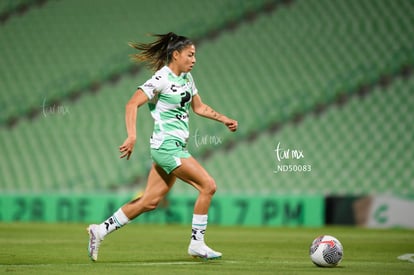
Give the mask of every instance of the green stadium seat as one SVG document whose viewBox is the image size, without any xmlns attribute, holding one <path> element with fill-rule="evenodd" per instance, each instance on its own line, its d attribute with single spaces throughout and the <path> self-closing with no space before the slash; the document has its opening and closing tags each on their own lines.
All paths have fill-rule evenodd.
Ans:
<svg viewBox="0 0 414 275">
<path fill-rule="evenodd" d="M 206 40 L 197 49 L 197 65 L 193 73 L 203 101 L 231 117 L 238 119 L 240 127 L 239 132 L 231 133 L 219 123 L 192 116 L 189 146 L 192 154 L 202 162 L 217 181 L 221 193 L 332 194 L 361 194 L 390 192 L 402 195 L 413 194 L 408 185 L 413 175 L 412 163 L 413 153 L 408 150 L 412 137 L 413 80 L 394 80 L 387 88 L 378 88 L 361 98 L 354 95 L 362 84 L 377 83 L 382 75 L 396 73 L 402 66 L 414 64 L 412 40 L 414 6 L 405 2 L 399 5 L 383 0 L 370 3 L 351 0 L 347 3 L 326 0 L 310 1 L 294 2 L 245 23 L 213 40 Z M 0 107 L 0 121 L 23 114 L 32 108 L 39 111 L 39 117 L 29 121 L 24 120 L 11 129 L 0 128 L 0 150 L 11 159 L 2 159 L 0 190 L 7 192 L 88 192 L 129 190 L 144 182 L 151 164 L 148 143 L 152 130 L 152 121 L 146 107 L 140 109 L 138 121 L 138 141 L 131 161 L 119 160 L 118 147 L 126 137 L 123 113 L 125 104 L 137 87 L 150 76 L 150 72 L 142 71 L 134 77 L 125 75 L 116 83 L 103 85 L 97 94 L 84 94 L 79 100 L 59 102 L 70 111 L 66 114 L 52 113 L 43 116 L 43 102 L 50 104 L 76 90 L 108 77 L 114 72 L 123 71 L 129 66 L 127 42 L 151 30 L 167 31 L 166 27 L 199 38 L 224 25 L 229 21 L 264 5 L 267 1 L 209 1 L 191 2 L 193 14 L 179 20 L 174 16 L 187 1 L 154 3 L 142 2 L 140 8 L 149 12 L 140 14 L 140 26 L 133 23 L 137 18 L 131 2 L 120 3 L 104 0 L 99 8 L 87 1 L 66 1 L 52 2 L 2 26 L 0 45 L 2 49 Z M 312 164 L 312 171 L 308 173 L 273 173 L 277 165 L 274 149 L 279 141 L 288 148 L 300 147 L 305 153 L 305 158 L 297 161 L 289 160 L 286 164 Z M 195 146 L 194 136 L 196 129 L 203 135 L 219 137 L 224 143 Z M 312 115 L 312 110 L 319 105 L 329 106 L 319 115 Z M 337 107 L 334 102 L 344 93 L 350 99 Z M 272 135 L 266 129 L 275 124 L 284 126 Z M 299 114 L 304 114 L 302 120 L 294 124 L 286 123 Z M 187 185 L 177 185 L 174 192 L 189 192 Z M 151 20 L 155 10 L 163 21 Z M 31 47 L 23 47 L 22 41 L 31 41 Z M 228 151 L 227 144 L 236 144 Z M 80 16 L 73 16 L 81 9 Z"/>
</svg>

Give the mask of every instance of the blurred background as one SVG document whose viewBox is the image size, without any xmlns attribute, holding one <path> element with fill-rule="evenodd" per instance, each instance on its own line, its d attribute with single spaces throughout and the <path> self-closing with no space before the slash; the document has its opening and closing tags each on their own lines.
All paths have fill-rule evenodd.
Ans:
<svg viewBox="0 0 414 275">
<path fill-rule="evenodd" d="M 232 134 L 222 124 L 191 115 L 189 150 L 205 167 L 216 180 L 219 189 L 211 210 L 217 224 L 264 225 L 300 225 L 347 224 L 380 227 L 414 227 L 414 183 L 414 76 L 414 2 L 410 0 L 177 0 L 0 0 L 0 221 L 67 221 L 82 222 L 97 221 L 143 190 L 151 163 L 149 144 L 153 123 L 146 105 L 138 110 L 136 150 L 129 161 L 119 159 L 118 147 L 125 140 L 124 106 L 134 92 L 152 74 L 141 64 L 133 64 L 128 56 L 135 51 L 127 45 L 129 41 L 147 42 L 153 39 L 147 34 L 173 32 L 190 37 L 197 46 L 197 64 L 192 72 L 203 101 L 218 111 L 238 120 L 239 130 Z M 189 220 L 196 191 L 179 181 L 158 211 L 141 220 L 151 222 L 184 222 Z"/>
</svg>

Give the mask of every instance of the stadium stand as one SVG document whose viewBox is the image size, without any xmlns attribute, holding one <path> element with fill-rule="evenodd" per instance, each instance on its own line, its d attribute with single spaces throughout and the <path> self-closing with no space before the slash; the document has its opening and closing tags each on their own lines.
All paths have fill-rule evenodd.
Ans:
<svg viewBox="0 0 414 275">
<path fill-rule="evenodd" d="M 186 35 L 197 37 L 202 35 L 209 30 L 214 30 L 255 8 L 262 6 L 265 0 L 255 1 L 256 6 L 241 4 L 237 1 L 197 1 L 189 2 L 185 0 L 174 1 L 148 0 L 139 2 L 127 0 L 119 2 L 104 0 L 98 2 L 77 0 L 75 1 L 50 1 L 39 9 L 35 9 L 1 27 L 0 47 L 3 52 L 0 68 L 1 74 L 1 82 L 4 82 L 9 93 L 15 93 L 12 98 L 6 93 L 0 93 L 0 123 L 3 124 L 12 118 L 19 117 L 35 111 L 39 103 L 39 98 L 47 96 L 50 100 L 61 100 L 79 92 L 94 83 L 105 80 L 115 74 L 124 72 L 132 65 L 127 56 L 134 51 L 127 46 L 128 42 L 137 38 L 144 39 L 147 33 L 161 33 L 177 29 Z M 185 18 L 177 20 L 177 15 L 183 11 L 187 14 Z"/>
<path fill-rule="evenodd" d="M 109 153 L 101 143 L 92 148 L 87 145 L 89 137 L 99 143 L 108 136 L 113 138 L 109 144 L 116 148 L 124 137 L 123 115 L 114 116 L 112 103 L 117 101 L 116 110 L 123 110 L 125 103 L 139 84 L 150 75 L 144 73 L 138 78 L 123 81 L 115 87 L 106 85 L 97 96 L 89 95 L 79 101 L 60 101 L 67 97 L 72 98 L 70 92 L 76 92 L 84 86 L 93 85 L 102 78 L 111 77 L 114 71 L 120 71 L 132 65 L 127 56 L 131 51 L 126 44 L 139 33 L 143 35 L 152 29 L 162 33 L 174 29 L 184 29 L 180 26 L 193 26 L 196 18 L 201 27 L 193 28 L 201 33 L 192 33 L 196 37 L 202 35 L 206 24 L 212 31 L 227 22 L 233 22 L 237 17 L 249 12 L 250 8 L 262 6 L 265 1 L 257 1 L 255 6 L 241 5 L 236 1 L 185 2 L 143 1 L 137 6 L 135 1 L 127 1 L 116 3 L 112 1 L 100 2 L 99 7 L 92 2 L 78 1 L 53 1 L 38 10 L 34 10 L 18 20 L 11 21 L 1 29 L 4 39 L 1 46 L 6 50 L 1 68 L 1 75 L 5 88 L 1 94 L 1 111 L 3 120 L 29 112 L 37 112 L 39 115 L 9 130 L 2 131 L 4 146 L 10 141 L 11 147 L 5 148 L 5 152 L 18 143 L 22 151 L 31 153 L 29 159 L 41 166 L 28 176 L 28 172 L 34 169 L 23 169 L 23 173 L 13 169 L 7 164 L 1 168 L 13 177 L 7 182 L 13 182 L 11 190 L 25 191 L 48 190 L 94 190 L 100 187 L 104 189 L 123 182 L 131 182 L 136 174 L 141 175 L 141 165 L 125 174 L 123 171 L 126 167 L 122 165 L 118 168 L 105 169 L 110 175 L 100 171 L 96 166 L 106 165 L 95 161 L 98 154 L 105 155 L 102 159 L 108 160 Z M 177 15 L 186 10 L 191 11 L 188 18 L 177 20 Z M 133 7 L 147 11 L 138 17 Z M 144 153 L 142 159 L 143 164 L 148 162 L 148 153 Z M 65 166 L 65 159 L 75 160 L 75 163 Z M 152 122 L 147 120 L 145 128 L 151 128 Z M 152 20 L 155 13 L 162 21 Z M 22 142 L 22 138 L 30 137 L 30 142 Z M 23 168 L 32 164 L 26 159 Z M 37 184 L 25 184 L 29 179 Z M 115 27 L 109 19 L 119 23 Z M 120 136 L 113 136 L 114 131 L 119 132 Z M 140 19 L 139 25 L 134 21 Z M 149 129 L 145 143 L 150 134 Z M 79 134 L 82 128 L 85 132 Z M 100 129 L 105 129 L 103 134 Z"/>
<path fill-rule="evenodd" d="M 354 194 L 391 192 L 404 195 L 412 194 L 412 153 L 405 149 L 414 135 L 409 126 L 412 121 L 413 81 L 398 78 L 401 71 L 411 70 L 414 64 L 413 47 L 414 5 L 408 1 L 348 1 L 346 5 L 338 1 L 291 1 L 277 9 L 253 16 L 252 11 L 263 10 L 271 1 L 216 1 L 193 1 L 188 18 L 177 19 L 178 9 L 189 2 L 161 1 L 163 5 L 153 5 L 154 1 L 143 2 L 135 10 L 128 1 L 115 2 L 106 0 L 99 7 L 88 1 L 65 1 L 51 2 L 0 27 L 2 55 L 1 75 L 0 118 L 3 124 L 12 117 L 20 116 L 20 123 L 11 128 L 0 128 L 0 145 L 2 156 L 0 189 L 6 192 L 91 192 L 130 189 L 144 183 L 151 162 L 147 142 L 152 130 L 152 124 L 147 108 L 140 109 L 138 141 L 132 161 L 118 161 L 117 148 L 125 137 L 123 114 L 124 105 L 138 85 L 148 78 L 150 72 L 141 69 L 136 75 L 129 75 L 131 64 L 128 59 L 130 51 L 125 43 L 153 30 L 161 33 L 172 29 L 203 41 L 198 48 L 196 69 L 192 72 L 204 101 L 220 111 L 238 119 L 241 127 L 236 134 L 230 133 L 220 124 L 193 116 L 189 146 L 194 156 L 199 157 L 216 179 L 222 193 L 259 193 Z M 311 165 L 312 171 L 308 173 L 274 173 L 278 163 L 274 151 L 279 141 L 283 147 L 303 150 L 305 159 L 280 164 Z M 117 74 L 124 76 L 116 82 L 97 84 Z M 188 192 L 184 184 L 176 184 L 175 193 Z M 223 33 L 210 40 L 201 39 L 221 29 Z M 398 147 L 388 159 L 387 154 L 394 144 Z M 364 96 L 358 96 L 365 86 L 370 91 Z M 25 116 L 34 109 L 39 114 L 35 117 Z M 390 85 L 383 88 L 379 85 L 385 78 Z M 163 22 L 151 19 L 155 12 Z M 29 41 L 30 48 L 23 46 L 21 41 Z M 93 93 L 84 87 L 97 86 Z M 138 9 L 146 11 L 137 16 Z"/>
<path fill-rule="evenodd" d="M 21 15 L 28 11 L 31 8 L 37 5 L 40 6 L 46 2 L 48 0 L 2 0 L 4 1 L 0 1 L 0 24 L 2 23 L 4 24 L 7 20 L 16 15 Z"/>
<path fill-rule="evenodd" d="M 221 192 L 233 193 L 238 191 L 243 193 L 310 194 L 363 195 L 368 194 L 390 194 L 406 196 L 412 195 L 413 180 L 413 151 L 409 149 L 414 136 L 412 126 L 414 115 L 411 107 L 414 102 L 414 77 L 408 79 L 398 78 L 388 87 L 375 87 L 370 94 L 363 97 L 357 95 L 350 98 L 348 103 L 342 106 L 334 105 L 330 107 L 321 115 L 313 114 L 309 115 L 299 124 L 292 122 L 285 125 L 276 133 L 268 132 L 261 133 L 254 142 L 247 141 L 240 143 L 228 154 L 221 152 L 208 159 L 206 167 L 209 171 L 213 171 Z M 290 159 L 278 160 L 275 151 L 279 142 L 282 150 L 301 150 L 305 158 L 293 159 L 290 152 Z M 277 171 L 280 165 L 291 165 L 297 172 Z M 301 171 L 305 169 L 312 171 Z"/>
</svg>

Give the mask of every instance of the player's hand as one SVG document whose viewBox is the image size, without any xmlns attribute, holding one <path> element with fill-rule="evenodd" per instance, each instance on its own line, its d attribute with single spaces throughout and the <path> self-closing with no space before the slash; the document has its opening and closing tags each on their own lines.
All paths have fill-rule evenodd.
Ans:
<svg viewBox="0 0 414 275">
<path fill-rule="evenodd" d="M 230 131 L 234 132 L 236 131 L 238 127 L 238 123 L 237 121 L 232 119 L 226 118 L 224 122 L 223 122 L 227 127 Z"/>
<path fill-rule="evenodd" d="M 132 137 L 128 137 L 124 142 L 119 148 L 119 150 L 121 154 L 120 158 L 128 157 L 127 158 L 128 161 L 133 151 L 136 139 Z"/>
</svg>

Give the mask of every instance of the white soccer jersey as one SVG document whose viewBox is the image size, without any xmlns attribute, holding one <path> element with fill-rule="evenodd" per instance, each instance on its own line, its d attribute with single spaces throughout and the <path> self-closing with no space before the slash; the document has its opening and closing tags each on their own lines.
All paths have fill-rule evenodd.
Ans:
<svg viewBox="0 0 414 275">
<path fill-rule="evenodd" d="M 147 80 L 143 85 L 138 87 L 150 98 L 148 104 L 152 116 L 154 120 L 154 130 L 151 139 L 151 147 L 156 149 L 160 147 L 164 140 L 171 139 L 178 139 L 185 143 L 187 142 L 189 135 L 189 109 L 192 97 L 198 93 L 196 86 L 190 73 L 183 73 L 179 76 L 175 75 L 168 66 L 164 66 L 153 75 L 151 79 Z"/>
</svg>

